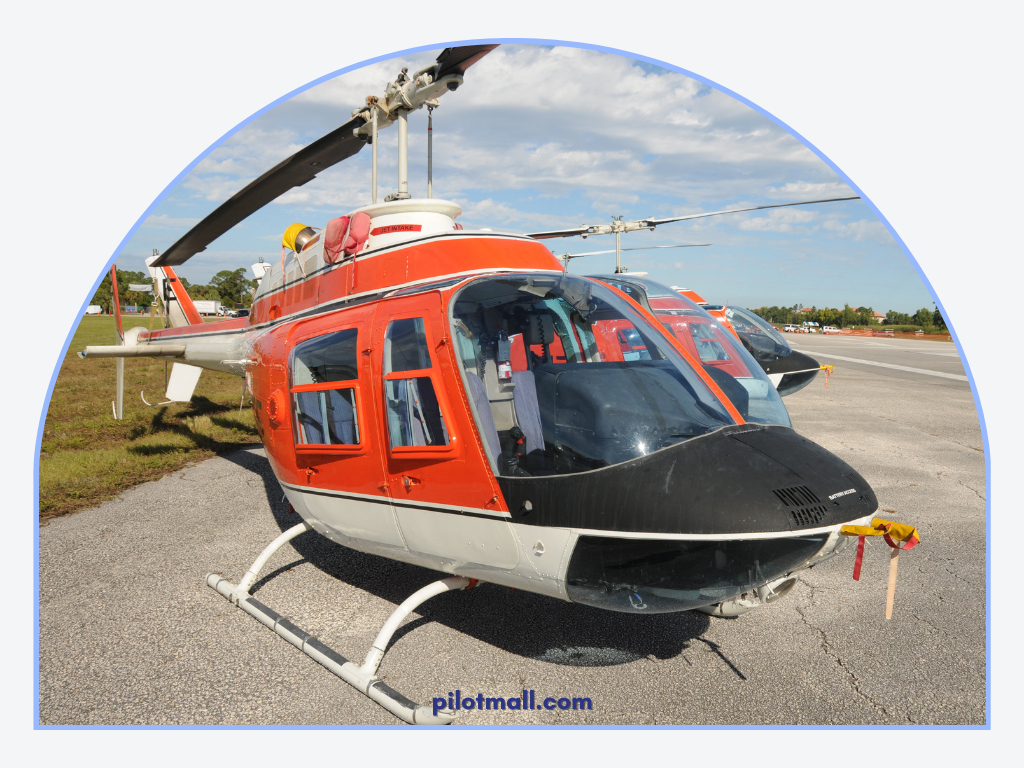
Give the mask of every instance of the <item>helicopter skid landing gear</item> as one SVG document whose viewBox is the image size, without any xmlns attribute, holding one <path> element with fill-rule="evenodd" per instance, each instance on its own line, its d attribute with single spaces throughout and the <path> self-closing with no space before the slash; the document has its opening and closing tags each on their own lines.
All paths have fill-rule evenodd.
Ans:
<svg viewBox="0 0 1024 768">
<path fill-rule="evenodd" d="M 431 706 L 418 705 L 376 678 L 376 674 L 392 636 L 404 619 L 425 601 L 444 592 L 469 588 L 475 585 L 476 581 L 465 577 L 450 577 L 435 582 L 414 593 L 395 610 L 379 632 L 362 665 L 348 660 L 290 621 L 249 595 L 249 591 L 270 556 L 287 542 L 312 528 L 308 523 L 303 522 L 284 532 L 264 550 L 237 585 L 230 583 L 219 574 L 208 574 L 206 582 L 213 589 L 336 675 L 405 722 L 412 724 L 446 725 L 454 721 L 455 713 L 446 709 L 435 712 Z"/>
</svg>

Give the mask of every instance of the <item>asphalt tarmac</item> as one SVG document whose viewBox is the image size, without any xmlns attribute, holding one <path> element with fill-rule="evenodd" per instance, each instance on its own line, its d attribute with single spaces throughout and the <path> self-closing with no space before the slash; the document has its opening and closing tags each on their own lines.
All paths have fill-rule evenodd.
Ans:
<svg viewBox="0 0 1024 768">
<path fill-rule="evenodd" d="M 884 619 L 889 550 L 880 539 L 869 540 L 860 582 L 852 581 L 853 548 L 802 575 L 796 588 L 781 600 L 732 620 L 692 612 L 649 616 L 610 613 L 491 585 L 443 595 L 424 604 L 397 633 L 380 669 L 387 683 L 419 703 L 458 689 L 462 696 L 513 697 L 530 688 L 538 697 L 590 697 L 593 710 L 462 711 L 457 724 L 980 724 L 985 722 L 985 474 L 980 427 L 970 390 L 963 373 L 954 345 L 940 342 L 803 336 L 792 338 L 798 348 L 836 367 L 826 390 L 823 376 L 785 401 L 797 430 L 847 460 L 871 483 L 880 501 L 879 516 L 917 525 L 923 544 L 900 557 L 894 619 Z M 39 719 L 41 724 L 399 724 L 398 720 L 205 586 L 205 573 L 219 571 L 235 581 L 279 531 L 295 524 L 261 449 L 254 448 L 207 461 L 134 489 L 97 508 L 54 520 L 39 531 Z M 398 603 L 439 574 L 339 547 L 309 532 L 278 551 L 255 586 L 254 596 L 350 659 L 361 661 L 380 627 Z"/>
</svg>

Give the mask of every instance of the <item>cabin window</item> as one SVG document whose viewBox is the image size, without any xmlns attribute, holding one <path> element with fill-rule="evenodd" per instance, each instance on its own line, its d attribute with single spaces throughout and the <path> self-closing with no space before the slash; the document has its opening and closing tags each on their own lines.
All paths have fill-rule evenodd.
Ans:
<svg viewBox="0 0 1024 768">
<path fill-rule="evenodd" d="M 387 328 L 384 345 L 384 382 L 385 404 L 391 448 L 425 448 L 449 446 L 450 439 L 433 380 L 433 369 L 424 318 L 394 319 Z"/>
<path fill-rule="evenodd" d="M 354 446 L 360 443 L 358 404 L 358 330 L 346 329 L 297 344 L 292 353 L 290 367 L 295 441 L 296 445 L 311 445 Z"/>
<path fill-rule="evenodd" d="M 628 461 L 735 423 L 724 403 L 686 357 L 629 302 L 599 283 L 569 275 L 527 274 L 476 279 L 453 296 L 450 303 L 452 330 L 471 407 L 494 474 L 521 477 L 586 472 Z M 735 384 L 732 393 L 746 400 L 746 390 Z M 708 372 L 720 389 L 725 387 Z"/>
<path fill-rule="evenodd" d="M 359 445 L 359 429 L 354 388 L 315 391 L 302 391 L 293 393 L 295 414 L 297 426 L 296 435 L 298 445 Z"/>
</svg>

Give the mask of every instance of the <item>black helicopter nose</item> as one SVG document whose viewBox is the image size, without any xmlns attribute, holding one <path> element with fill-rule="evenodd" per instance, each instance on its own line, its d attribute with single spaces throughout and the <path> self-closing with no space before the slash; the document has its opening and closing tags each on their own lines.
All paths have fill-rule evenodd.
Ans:
<svg viewBox="0 0 1024 768">
<path fill-rule="evenodd" d="M 638 533 L 723 534 L 794 532 L 840 524 L 870 515 L 877 509 L 877 499 L 867 482 L 848 464 L 790 428 L 747 424 L 728 427 L 620 464 L 581 473 L 541 477 L 499 477 L 499 484 L 516 523 L 594 530 Z"/>
<path fill-rule="evenodd" d="M 789 354 L 769 361 L 763 360 L 759 361 L 766 373 L 775 375 L 782 374 L 782 379 L 777 388 L 780 396 L 787 396 L 807 386 L 815 377 L 821 368 L 819 362 L 808 355 L 794 350 Z"/>
</svg>

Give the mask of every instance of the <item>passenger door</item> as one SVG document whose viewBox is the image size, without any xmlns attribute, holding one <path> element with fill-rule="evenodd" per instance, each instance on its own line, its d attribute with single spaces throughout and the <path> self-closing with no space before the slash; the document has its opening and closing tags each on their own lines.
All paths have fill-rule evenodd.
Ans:
<svg viewBox="0 0 1024 768">
<path fill-rule="evenodd" d="M 357 313 L 343 322 L 313 322 L 295 333 L 288 358 L 288 392 L 293 442 L 303 499 L 311 515 L 344 536 L 390 547 L 405 548 L 387 492 L 387 484 L 381 456 L 383 450 L 374 400 L 374 386 L 369 356 L 362 352 L 369 349 L 369 321 L 373 314 L 371 310 Z"/>
<path fill-rule="evenodd" d="M 500 505 L 500 492 L 490 477 L 487 461 L 478 445 L 462 393 L 462 380 L 452 356 L 439 294 L 429 293 L 382 302 L 374 322 L 373 361 L 378 390 L 376 401 L 382 413 L 380 426 L 389 491 L 403 537 L 410 550 L 438 557 L 448 562 L 479 563 L 509 569 L 518 563 L 518 548 Z"/>
</svg>

